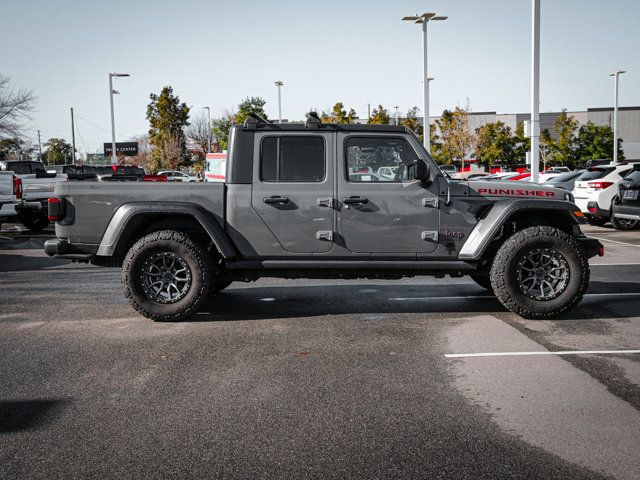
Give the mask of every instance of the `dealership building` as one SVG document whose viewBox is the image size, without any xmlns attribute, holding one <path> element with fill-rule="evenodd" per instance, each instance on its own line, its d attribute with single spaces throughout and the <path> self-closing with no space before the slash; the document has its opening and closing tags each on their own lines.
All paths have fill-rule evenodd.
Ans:
<svg viewBox="0 0 640 480">
<path fill-rule="evenodd" d="M 640 160 L 640 106 L 634 107 L 618 107 L 618 137 L 623 139 L 622 145 L 626 160 Z M 531 118 L 529 113 L 513 113 L 499 114 L 495 112 L 470 112 L 469 127 L 473 133 L 479 127 L 485 124 L 500 121 L 515 131 L 517 125 Z M 568 115 L 574 117 L 580 127 L 590 121 L 597 125 L 605 125 L 613 128 L 613 106 L 603 108 L 589 108 L 585 111 L 567 111 Z M 540 131 L 547 129 L 553 137 L 553 123 L 562 112 L 540 113 Z M 430 117 L 431 124 L 435 123 L 440 117 Z M 419 118 L 420 124 L 423 118 Z"/>
</svg>

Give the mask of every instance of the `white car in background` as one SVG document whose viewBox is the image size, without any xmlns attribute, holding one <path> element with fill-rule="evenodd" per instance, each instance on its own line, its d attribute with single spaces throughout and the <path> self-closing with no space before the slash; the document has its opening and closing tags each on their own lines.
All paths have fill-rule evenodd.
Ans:
<svg viewBox="0 0 640 480">
<path fill-rule="evenodd" d="M 633 170 L 633 164 L 609 164 L 589 168 L 575 183 L 573 193 L 576 205 L 581 209 L 590 224 L 598 226 L 602 226 L 610 221 L 616 229 L 630 229 L 635 228 L 637 222 L 626 221 L 622 219 L 612 218 L 611 212 L 612 202 L 618 194 L 618 183 Z"/>
<path fill-rule="evenodd" d="M 180 171 L 172 170 L 166 171 L 161 171 L 156 175 L 162 175 L 167 177 L 167 181 L 172 182 L 196 182 L 197 178 L 189 175 Z"/>
</svg>

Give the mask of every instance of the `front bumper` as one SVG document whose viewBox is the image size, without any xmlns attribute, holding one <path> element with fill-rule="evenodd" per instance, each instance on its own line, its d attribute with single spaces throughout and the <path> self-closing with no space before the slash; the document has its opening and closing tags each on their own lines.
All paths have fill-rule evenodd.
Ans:
<svg viewBox="0 0 640 480">
<path fill-rule="evenodd" d="M 580 237 L 575 238 L 582 249 L 584 253 L 587 258 L 591 258 L 597 256 L 604 256 L 604 246 L 601 242 L 596 239 L 591 238 L 587 237 Z"/>
<path fill-rule="evenodd" d="M 640 220 L 640 206 L 633 206 L 622 204 L 614 204 L 612 209 L 613 211 L 613 215 L 617 218 L 632 220 Z"/>
</svg>

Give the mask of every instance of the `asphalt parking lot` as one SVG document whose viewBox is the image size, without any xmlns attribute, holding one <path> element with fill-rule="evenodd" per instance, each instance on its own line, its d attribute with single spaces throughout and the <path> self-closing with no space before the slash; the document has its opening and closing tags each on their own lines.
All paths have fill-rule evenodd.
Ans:
<svg viewBox="0 0 640 480">
<path fill-rule="evenodd" d="M 609 353 L 640 348 L 640 230 L 622 233 L 609 228 L 585 227 L 585 232 L 604 241 L 607 255 L 593 260 L 590 288 L 582 304 L 563 320 L 526 321 L 506 311 L 488 293 L 467 279 L 416 278 L 397 281 L 289 281 L 265 279 L 252 284 L 236 284 L 214 297 L 193 322 L 156 324 L 134 313 L 121 293 L 119 271 L 46 258 L 40 247 L 51 231 L 33 237 L 16 226 L 5 225 L 0 237 L 0 478 L 392 478 L 640 478 L 640 353 Z M 556 351 L 610 352 L 563 355 L 547 354 Z"/>
</svg>

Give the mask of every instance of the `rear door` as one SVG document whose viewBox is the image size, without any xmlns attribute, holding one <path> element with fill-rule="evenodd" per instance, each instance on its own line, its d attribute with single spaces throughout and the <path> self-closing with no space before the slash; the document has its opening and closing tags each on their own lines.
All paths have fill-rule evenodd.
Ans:
<svg viewBox="0 0 640 480">
<path fill-rule="evenodd" d="M 408 178 L 408 167 L 420 156 L 406 137 L 392 134 L 350 134 L 338 133 L 338 193 L 337 198 L 340 203 L 340 211 L 338 219 L 338 232 L 347 249 L 354 253 L 389 254 L 408 254 L 428 253 L 434 251 L 438 245 L 439 213 L 437 184 L 423 185 L 418 181 Z M 389 167 L 397 173 L 389 178 L 374 174 L 381 167 Z"/>
<path fill-rule="evenodd" d="M 329 252 L 332 248 L 335 219 L 333 204 L 334 190 L 333 158 L 335 134 L 333 132 L 313 133 L 307 132 L 282 134 L 265 132 L 256 134 L 256 142 L 258 153 L 254 162 L 252 194 L 252 206 L 285 251 L 292 253 L 303 253 L 308 254 Z"/>
</svg>

